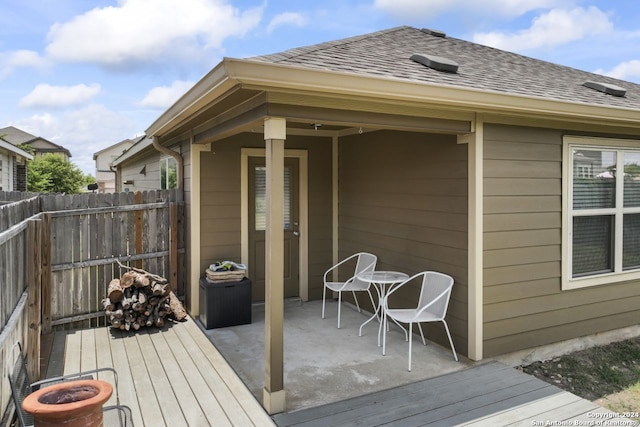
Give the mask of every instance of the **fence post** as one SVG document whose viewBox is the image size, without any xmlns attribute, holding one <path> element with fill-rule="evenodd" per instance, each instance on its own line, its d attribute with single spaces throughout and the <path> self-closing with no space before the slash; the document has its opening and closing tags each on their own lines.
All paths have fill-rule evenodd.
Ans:
<svg viewBox="0 0 640 427">
<path fill-rule="evenodd" d="M 41 313 L 42 304 L 41 295 L 42 264 L 41 249 L 41 224 L 39 220 L 31 220 L 28 222 L 27 235 L 27 246 L 26 250 L 27 264 L 27 287 L 28 291 L 27 308 L 27 360 L 30 362 L 28 367 L 30 377 L 36 379 L 40 379 L 40 355 L 41 347 L 40 343 Z"/>
<path fill-rule="evenodd" d="M 143 251 L 143 210 L 136 210 L 135 213 L 134 228 L 135 250 L 135 254 L 141 254 Z M 143 196 L 142 192 L 139 191 L 135 193 L 134 204 L 139 205 L 143 203 Z M 143 268 L 142 260 L 135 260 L 134 263 L 135 267 L 140 269 Z"/>
<path fill-rule="evenodd" d="M 51 281 L 52 277 L 51 264 L 51 215 L 45 212 L 42 217 L 41 232 L 41 246 L 42 250 L 41 261 L 42 268 L 41 272 L 42 284 L 41 292 L 42 308 L 42 332 L 46 334 L 51 333 L 52 328 L 51 321 L 51 312 L 52 300 Z"/>
<path fill-rule="evenodd" d="M 170 265 L 169 274 L 169 285 L 174 292 L 178 293 L 177 285 L 178 263 L 178 207 L 176 202 L 171 202 L 169 208 L 170 219 L 169 230 L 169 261 Z"/>
</svg>

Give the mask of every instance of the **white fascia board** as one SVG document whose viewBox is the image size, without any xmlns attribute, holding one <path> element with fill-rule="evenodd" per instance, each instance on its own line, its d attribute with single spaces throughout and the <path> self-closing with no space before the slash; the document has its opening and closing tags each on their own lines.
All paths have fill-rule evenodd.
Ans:
<svg viewBox="0 0 640 427">
<path fill-rule="evenodd" d="M 145 138 L 132 146 L 126 151 L 112 162 L 112 166 L 116 166 L 122 163 L 128 159 L 139 153 L 148 147 L 152 145 L 152 138 Z"/>
<path fill-rule="evenodd" d="M 1 139 L 0 140 L 0 148 L 2 148 L 21 156 L 29 160 L 33 160 L 33 156 L 27 152 L 19 148 L 14 145 L 7 142 Z"/>
<path fill-rule="evenodd" d="M 640 126 L 640 115 L 636 109 L 629 109 L 555 100 L 547 98 L 519 95 L 455 86 L 413 82 L 388 77 L 384 78 L 350 73 L 311 69 L 294 66 L 240 59 L 226 58 L 211 71 L 159 117 L 145 132 L 150 136 L 163 136 L 230 89 L 237 85 L 247 88 L 262 90 L 272 89 L 373 98 L 426 104 L 477 112 L 491 112 L 566 119 L 594 122 L 598 121 L 617 125 Z"/>
<path fill-rule="evenodd" d="M 638 110 L 594 105 L 585 103 L 561 101 L 547 98 L 519 95 L 447 85 L 441 85 L 390 78 L 383 78 L 349 73 L 309 69 L 286 65 L 236 59 L 226 59 L 225 64 L 229 77 L 241 83 L 243 87 L 274 88 L 285 90 L 296 90 L 369 97 L 431 104 L 476 111 L 511 113 L 552 117 L 556 119 L 560 117 L 573 120 L 604 121 L 617 124 L 640 125 L 640 115 Z"/>
<path fill-rule="evenodd" d="M 228 78 L 226 71 L 226 64 L 227 60 L 225 59 L 212 70 L 180 98 L 156 120 L 150 125 L 146 132 L 149 137 L 165 135 L 178 125 L 183 121 L 199 111 L 206 105 L 236 84 Z"/>
</svg>

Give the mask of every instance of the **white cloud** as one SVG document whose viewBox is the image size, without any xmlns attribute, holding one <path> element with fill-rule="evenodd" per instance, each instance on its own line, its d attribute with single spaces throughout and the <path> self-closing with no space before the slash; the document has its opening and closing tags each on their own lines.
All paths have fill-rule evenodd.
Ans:
<svg viewBox="0 0 640 427">
<path fill-rule="evenodd" d="M 219 49 L 225 39 L 232 36 L 241 36 L 257 26 L 261 19 L 263 6 L 242 11 L 235 7 L 227 0 L 120 0 L 117 6 L 96 8 L 67 22 L 54 24 L 49 31 L 47 51 L 48 55 L 55 60 L 74 62 L 93 62 L 108 67 L 134 67 L 144 63 L 182 59 L 202 55 L 202 49 Z"/>
<path fill-rule="evenodd" d="M 574 0 L 476 0 L 472 2 L 467 0 L 374 0 L 374 7 L 380 9 L 401 20 L 421 20 L 433 18 L 443 13 L 449 12 L 468 13 L 486 15 L 499 15 L 511 17 L 518 16 L 533 10 L 552 8 L 574 4 Z"/>
<path fill-rule="evenodd" d="M 19 50 L 15 51 L 5 52 L 0 53 L 0 81 L 13 73 L 17 68 L 44 68 L 49 65 L 48 61 L 44 58 L 40 56 L 37 52 L 28 50 Z"/>
<path fill-rule="evenodd" d="M 587 8 L 574 8 L 570 10 L 554 9 L 535 18 L 530 28 L 513 33 L 498 32 L 478 33 L 474 35 L 474 41 L 483 44 L 506 50 L 516 51 L 561 45 L 590 36 L 609 33 L 613 31 L 613 25 L 606 14 L 594 6 Z"/>
<path fill-rule="evenodd" d="M 89 86 L 82 84 L 71 86 L 53 86 L 46 84 L 39 84 L 27 95 L 21 98 L 18 105 L 22 107 L 33 108 L 58 108 L 84 104 L 93 99 L 101 91 L 101 85 L 94 83 Z"/>
<path fill-rule="evenodd" d="M 608 71 L 601 69 L 596 70 L 595 73 L 604 75 L 619 79 L 626 80 L 630 80 L 637 81 L 640 77 L 640 60 L 630 60 L 619 64 L 612 69 Z"/>
<path fill-rule="evenodd" d="M 133 135 L 138 131 L 130 117 L 108 109 L 102 105 L 94 104 L 84 108 L 60 114 L 43 113 L 24 119 L 14 121 L 11 125 L 51 141 L 68 149 L 72 155 L 71 161 L 86 173 L 95 174 L 95 164 L 92 154 Z"/>
<path fill-rule="evenodd" d="M 191 88 L 195 83 L 191 81 L 175 81 L 169 86 L 162 86 L 156 87 L 150 90 L 139 104 L 140 106 L 165 109 L 169 107 Z"/>
<path fill-rule="evenodd" d="M 290 12 L 286 12 L 278 15 L 273 18 L 269 23 L 266 29 L 268 33 L 272 32 L 277 28 L 284 25 L 292 25 L 298 27 L 302 27 L 306 25 L 307 21 L 306 17 L 301 14 L 297 13 Z"/>
</svg>

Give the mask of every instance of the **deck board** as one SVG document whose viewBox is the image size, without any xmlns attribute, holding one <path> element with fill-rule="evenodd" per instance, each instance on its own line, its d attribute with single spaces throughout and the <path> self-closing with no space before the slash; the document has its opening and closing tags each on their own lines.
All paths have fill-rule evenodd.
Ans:
<svg viewBox="0 0 640 427">
<path fill-rule="evenodd" d="M 482 426 L 532 425 L 532 421 L 585 420 L 589 412 L 608 412 L 597 405 L 503 364 L 495 362 L 489 362 L 475 367 L 383 391 L 299 411 L 275 415 L 273 419 L 278 426 L 312 427 L 347 426 L 440 426 L 447 427 L 459 425 Z"/>
<path fill-rule="evenodd" d="M 173 354 L 174 358 L 164 357 L 160 359 L 163 365 L 166 376 L 174 391 L 175 396 L 188 425 L 195 427 L 208 424 L 207 418 L 200 405 L 194 405 L 198 400 L 192 389 L 186 376 L 181 367 L 175 360 L 181 360 L 181 354 L 174 350 Z M 161 334 L 162 342 L 158 343 L 154 341 L 158 347 L 170 348 L 170 344 L 173 340 L 167 339 L 166 334 Z"/>
<path fill-rule="evenodd" d="M 123 332 L 106 328 L 98 328 L 56 333 L 53 340 L 51 359 L 65 361 L 49 367 L 48 376 L 101 367 L 112 367 L 117 371 L 120 403 L 131 408 L 135 427 L 188 426 L 198 427 L 213 426 L 275 426 L 274 422 L 190 317 L 186 322 L 171 324 L 160 330 L 146 329 L 135 332 Z M 110 381 L 109 377 L 101 374 L 100 378 Z"/>
</svg>

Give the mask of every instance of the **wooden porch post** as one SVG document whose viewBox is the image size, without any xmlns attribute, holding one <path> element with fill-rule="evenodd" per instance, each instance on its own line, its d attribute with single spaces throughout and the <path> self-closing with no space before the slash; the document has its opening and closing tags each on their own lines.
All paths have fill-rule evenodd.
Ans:
<svg viewBox="0 0 640 427">
<path fill-rule="evenodd" d="M 199 303 L 200 299 L 199 290 L 199 280 L 202 272 L 201 263 L 201 157 L 201 153 L 212 149 L 210 144 L 202 145 L 193 143 L 193 137 L 191 137 L 191 171 L 190 190 L 191 196 L 189 229 L 190 265 L 190 286 L 188 290 L 187 301 L 188 310 L 191 316 L 195 318 L 199 315 Z"/>
<path fill-rule="evenodd" d="M 265 287 L 265 387 L 263 391 L 263 405 L 269 414 L 283 412 L 285 408 L 285 394 L 283 382 L 283 349 L 284 272 L 284 218 L 283 214 L 284 198 L 284 141 L 286 137 L 286 120 L 281 118 L 265 118 L 264 134 L 266 150 L 266 196 Z"/>
<path fill-rule="evenodd" d="M 483 117 L 478 113 L 473 123 L 473 133 L 458 136 L 458 143 L 468 144 L 468 231 L 469 238 L 468 251 L 468 357 L 473 360 L 478 361 L 483 359 L 483 233 L 483 222 L 484 216 L 483 199 L 484 195 L 483 190 L 484 134 Z"/>
</svg>

